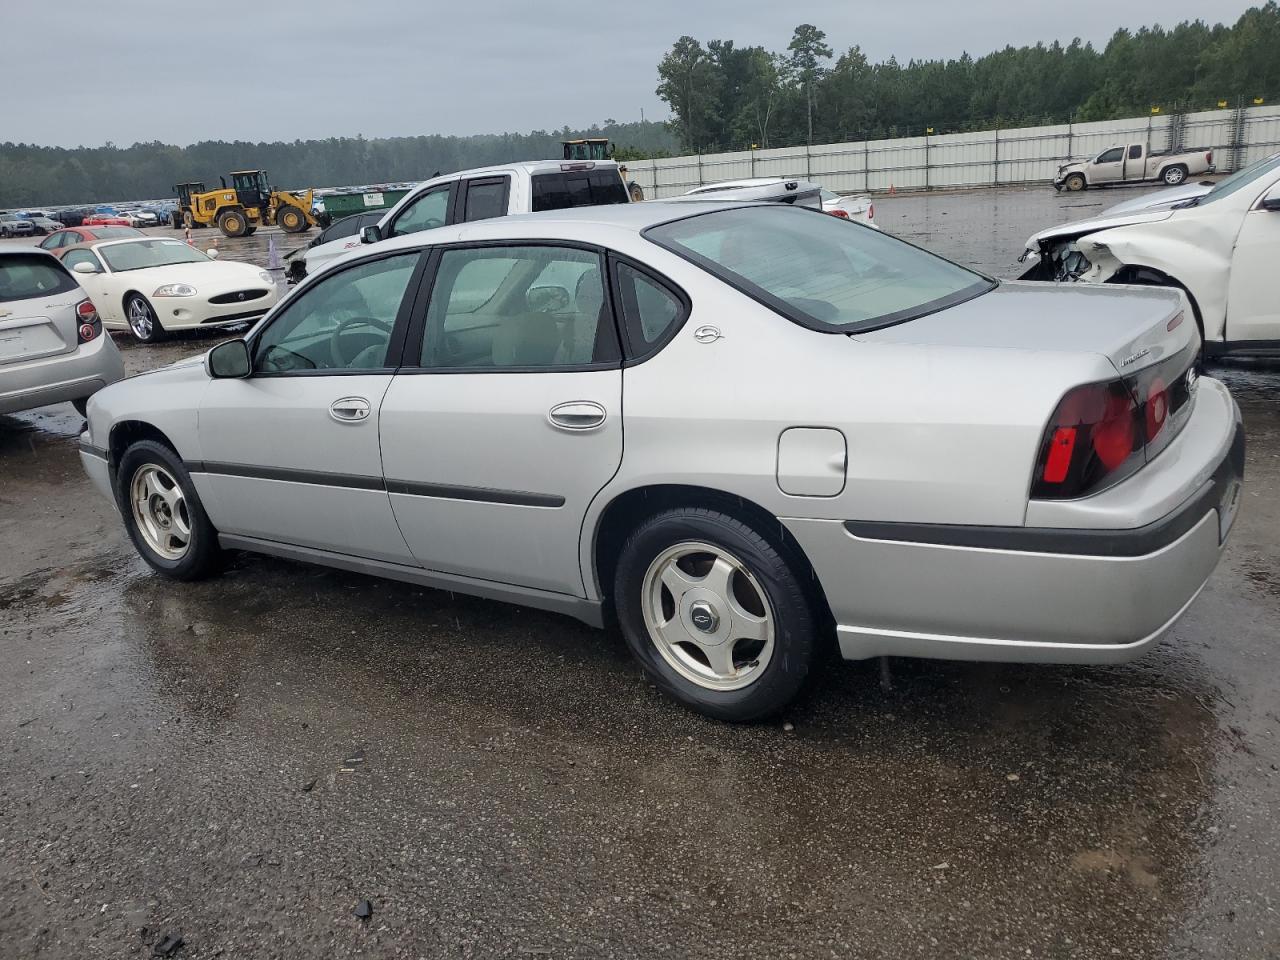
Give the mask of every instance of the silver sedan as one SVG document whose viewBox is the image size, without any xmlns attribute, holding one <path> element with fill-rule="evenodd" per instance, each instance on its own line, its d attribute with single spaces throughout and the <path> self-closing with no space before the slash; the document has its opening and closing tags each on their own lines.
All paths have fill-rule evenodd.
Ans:
<svg viewBox="0 0 1280 960">
<path fill-rule="evenodd" d="M 1001 283 L 875 231 L 795 206 L 684 200 L 516 216 L 419 233 L 365 247 L 301 284 L 242 340 L 100 392 L 91 403 L 82 461 L 99 488 L 116 502 L 139 553 L 159 572 L 182 581 L 211 575 L 225 549 L 255 551 L 563 612 L 596 625 L 616 622 L 645 671 L 673 698 L 719 719 L 748 720 L 779 710 L 800 690 L 822 645 L 834 641 L 847 659 L 887 655 L 1103 664 L 1132 658 L 1151 646 L 1190 604 L 1214 569 L 1239 503 L 1244 445 L 1237 406 L 1221 383 L 1195 374 L 1199 335 L 1185 296 L 1176 290 Z"/>
</svg>

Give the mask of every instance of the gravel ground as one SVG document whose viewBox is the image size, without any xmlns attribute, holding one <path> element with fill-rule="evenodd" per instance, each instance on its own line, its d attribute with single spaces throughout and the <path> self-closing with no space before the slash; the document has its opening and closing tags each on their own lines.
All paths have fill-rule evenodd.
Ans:
<svg viewBox="0 0 1280 960">
<path fill-rule="evenodd" d="M 1101 669 L 894 661 L 891 690 L 881 689 L 875 664 L 830 664 L 789 715 L 772 724 L 732 728 L 686 713 L 658 695 L 631 662 L 620 639 L 558 616 L 273 560 L 240 556 L 222 579 L 184 587 L 158 580 L 132 553 L 113 509 L 89 488 L 72 445 L 81 424 L 67 405 L 0 419 L 0 725 L 0 957 L 147 957 L 166 934 L 182 933 L 181 957 L 860 957 L 1274 957 L 1280 954 L 1280 827 L 1274 817 L 1280 725 L 1275 638 L 1280 606 L 1280 369 L 1239 364 L 1215 370 L 1240 399 L 1250 443 L 1243 510 L 1218 573 L 1165 643 L 1138 663 Z M 1023 239 L 1037 228 L 1117 202 L 1130 191 L 1072 195 L 1024 189 L 878 198 L 878 220 L 887 230 L 999 275 L 1014 276 Z M 147 349 L 118 338 L 132 372 L 207 349 L 216 339 L 199 334 Z M 223 255 L 265 261 L 266 230 L 243 242 L 222 241 Z M 361 900 L 372 902 L 371 919 L 353 916 Z"/>
</svg>

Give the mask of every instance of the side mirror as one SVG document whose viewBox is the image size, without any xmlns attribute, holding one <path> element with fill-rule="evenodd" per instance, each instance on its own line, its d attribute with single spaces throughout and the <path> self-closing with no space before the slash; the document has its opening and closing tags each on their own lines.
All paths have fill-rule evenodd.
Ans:
<svg viewBox="0 0 1280 960">
<path fill-rule="evenodd" d="M 1280 194 L 1264 197 L 1261 203 L 1261 209 L 1273 212 L 1280 212 Z"/>
<path fill-rule="evenodd" d="M 367 225 L 362 228 L 360 234 L 360 239 L 363 244 L 373 244 L 379 242 L 382 238 L 379 226 L 375 224 L 373 225 Z"/>
<path fill-rule="evenodd" d="M 219 251 L 216 247 L 212 247 L 205 251 L 205 252 L 208 257 L 215 260 L 220 256 Z"/>
<path fill-rule="evenodd" d="M 251 372 L 251 366 L 248 345 L 244 339 L 235 339 L 224 342 L 213 348 L 207 356 L 206 364 L 209 375 L 214 379 L 246 378 Z"/>
<path fill-rule="evenodd" d="M 96 274 L 100 271 L 93 263 L 82 260 L 75 263 L 72 268 L 73 272 L 80 274 L 89 275 Z"/>
</svg>

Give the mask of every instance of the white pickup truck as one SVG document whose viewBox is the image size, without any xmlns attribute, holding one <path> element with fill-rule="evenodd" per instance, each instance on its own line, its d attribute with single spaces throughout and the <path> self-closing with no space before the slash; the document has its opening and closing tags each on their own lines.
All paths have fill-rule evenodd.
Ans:
<svg viewBox="0 0 1280 960">
<path fill-rule="evenodd" d="M 1209 149 L 1174 153 L 1148 151 L 1145 143 L 1110 146 L 1091 159 L 1061 165 L 1052 183 L 1056 190 L 1080 191 L 1092 186 L 1160 180 L 1171 186 L 1181 185 L 1191 177 L 1214 172 L 1213 154 Z"/>
<path fill-rule="evenodd" d="M 582 206 L 632 202 L 615 161 L 568 161 L 550 160 L 511 163 L 456 172 L 421 182 L 373 224 L 361 219 L 348 234 L 346 227 L 348 218 L 331 225 L 324 233 L 337 238 L 306 248 L 304 270 L 291 263 L 289 277 L 295 281 L 314 273 L 351 250 L 363 244 L 446 225 L 508 215 Z M 354 216 L 368 219 L 368 213 Z"/>
</svg>

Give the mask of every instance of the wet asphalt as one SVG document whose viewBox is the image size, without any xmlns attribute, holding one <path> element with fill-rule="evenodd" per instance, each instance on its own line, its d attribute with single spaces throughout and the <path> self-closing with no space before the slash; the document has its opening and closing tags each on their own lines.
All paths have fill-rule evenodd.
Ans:
<svg viewBox="0 0 1280 960">
<path fill-rule="evenodd" d="M 1115 667 L 1009 666 L 894 660 L 887 691 L 874 663 L 826 664 L 803 699 L 775 723 L 732 727 L 699 718 L 663 699 L 643 678 L 618 637 L 554 615 L 275 560 L 238 556 L 220 579 L 186 586 L 159 580 L 135 555 L 112 508 L 89 487 L 73 445 L 82 424 L 67 404 L 0 420 L 0 958 L 149 956 L 166 935 L 181 933 L 180 957 L 753 957 L 1280 957 L 1280 828 L 1275 817 L 1280 761 L 1277 626 L 1280 621 L 1280 368 L 1237 364 L 1215 368 L 1242 404 L 1249 442 L 1244 503 L 1227 552 L 1205 591 L 1160 647 L 1136 663 Z M 1023 239 L 1042 225 L 1093 214 L 1130 191 L 1055 196 L 1048 188 L 877 198 L 877 218 L 885 229 L 998 275 L 1014 276 Z M 146 349 L 117 338 L 132 372 L 205 350 L 217 340 L 198 334 Z M 221 244 L 222 253 L 266 263 L 264 232 Z M 360 900 L 372 902 L 371 919 L 352 915 Z"/>
</svg>

